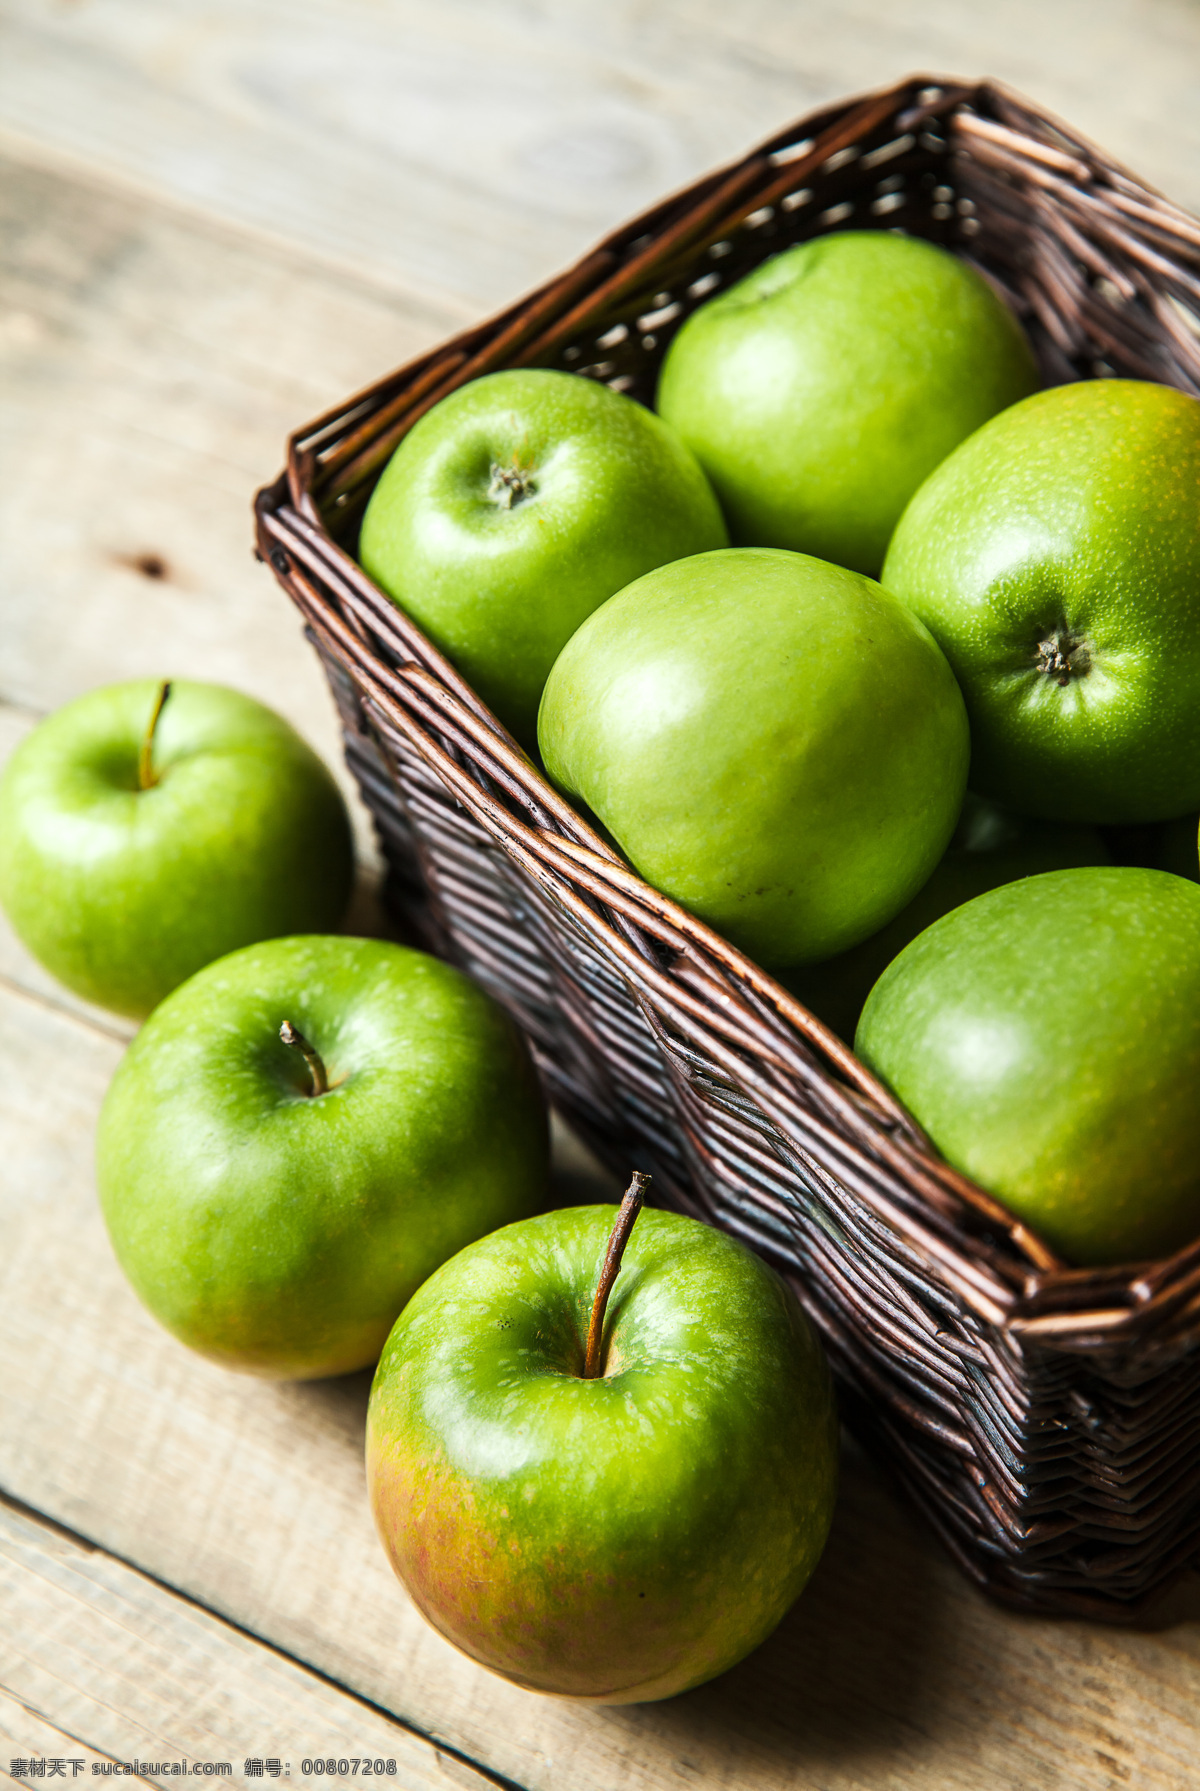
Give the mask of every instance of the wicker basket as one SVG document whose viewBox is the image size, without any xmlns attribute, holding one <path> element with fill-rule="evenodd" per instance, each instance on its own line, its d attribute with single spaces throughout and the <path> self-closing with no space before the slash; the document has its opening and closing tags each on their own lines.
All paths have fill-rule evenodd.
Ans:
<svg viewBox="0 0 1200 1791">
<path fill-rule="evenodd" d="M 1022 314 L 1050 383 L 1118 372 L 1200 392 L 1200 225 L 1015 97 L 994 86 L 919 79 L 818 112 L 631 223 L 533 296 L 388 377 L 294 437 L 286 474 L 257 500 L 259 549 L 302 612 L 340 704 L 348 758 L 376 821 L 390 870 L 388 896 L 406 930 L 492 990 L 528 1033 L 551 1099 L 609 1165 L 652 1170 L 658 1199 L 737 1233 L 785 1269 L 827 1343 L 851 1423 L 883 1449 L 956 1558 L 987 1590 L 1026 1609 L 1128 1619 L 1194 1557 L 1200 1530 L 1200 1244 L 1167 1262 L 1101 1271 L 1066 1270 L 1036 1237 L 938 1159 L 912 1120 L 830 1033 L 756 966 L 640 880 L 553 790 L 420 631 L 374 588 L 350 555 L 372 482 L 402 435 L 443 394 L 485 371 L 528 364 L 573 369 L 650 402 L 661 357 L 680 320 L 699 302 L 787 244 L 842 226 L 900 229 L 949 245 L 979 264 Z"/>
</svg>

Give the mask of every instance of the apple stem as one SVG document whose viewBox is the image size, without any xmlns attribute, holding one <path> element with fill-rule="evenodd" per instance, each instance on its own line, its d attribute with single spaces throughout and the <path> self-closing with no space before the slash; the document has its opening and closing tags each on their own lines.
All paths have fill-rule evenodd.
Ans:
<svg viewBox="0 0 1200 1791">
<path fill-rule="evenodd" d="M 635 1171 L 621 1204 L 609 1238 L 592 1309 L 585 1354 L 583 1378 L 598 1378 L 601 1371 L 602 1342 L 604 1318 L 610 1293 L 619 1273 L 624 1252 L 635 1222 L 643 1204 L 651 1179 L 649 1175 Z"/>
<path fill-rule="evenodd" d="M 1064 624 L 1037 645 L 1035 661 L 1037 669 L 1053 679 L 1061 688 L 1069 685 L 1073 679 L 1086 676 L 1091 668 L 1090 650 L 1086 641 L 1073 635 Z"/>
<path fill-rule="evenodd" d="M 491 477 L 487 495 L 492 502 L 509 511 L 536 490 L 531 471 L 523 468 L 518 464 L 508 467 L 493 462 L 490 469 Z"/>
<path fill-rule="evenodd" d="M 318 1097 L 329 1091 L 326 1068 L 320 1055 L 305 1037 L 286 1019 L 280 1027 L 280 1037 L 285 1044 L 298 1050 L 305 1059 L 312 1078 L 312 1087 L 309 1093 L 309 1099 Z"/>
<path fill-rule="evenodd" d="M 144 791 L 156 785 L 159 779 L 153 768 L 153 749 L 156 730 L 163 708 L 171 693 L 172 684 L 168 679 L 159 683 L 150 720 L 140 747 L 138 762 L 138 788 Z"/>
</svg>

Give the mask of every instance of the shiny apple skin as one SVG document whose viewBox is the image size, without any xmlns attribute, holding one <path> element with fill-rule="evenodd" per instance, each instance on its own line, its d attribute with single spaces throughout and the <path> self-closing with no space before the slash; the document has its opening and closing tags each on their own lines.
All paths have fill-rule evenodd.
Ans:
<svg viewBox="0 0 1200 1791">
<path fill-rule="evenodd" d="M 101 1205 L 117 1258 L 144 1305 L 178 1340 L 223 1366 L 270 1378 L 310 1378 L 344 1373 L 373 1364 L 403 1303 L 435 1268 L 473 1238 L 540 1208 L 546 1200 L 548 1145 L 544 1103 L 524 1040 L 499 1006 L 458 971 L 425 954 L 383 941 L 338 937 L 295 937 L 255 945 L 209 966 L 167 998 L 135 1039 L 109 1086 L 98 1127 L 97 1174 Z M 300 1030 L 324 1059 L 330 1088 L 316 1099 L 304 1059 L 278 1037 L 284 1019 Z"/>
<path fill-rule="evenodd" d="M 900 953 L 874 986 L 860 1020 L 854 1048 L 911 1110 L 949 1161 L 994 1195 L 1073 1264 L 1102 1265 L 1165 1256 L 1200 1236 L 1200 888 L 1165 871 L 1120 866 L 1071 869 L 1035 876 L 979 896 L 935 923 Z"/>
<path fill-rule="evenodd" d="M 736 543 L 790 548 L 877 576 L 894 526 L 911 495 L 939 462 L 989 417 L 1036 389 L 1041 381 L 1019 323 L 976 269 L 938 246 L 885 231 L 840 231 L 785 250 L 691 314 L 670 346 L 662 370 L 655 405 L 693 449 L 716 489 Z"/>
<path fill-rule="evenodd" d="M 328 768 L 282 717 L 240 692 L 216 685 L 176 679 L 155 732 L 153 765 L 159 781 L 146 790 L 138 787 L 138 753 L 152 714 L 158 686 L 154 680 L 138 680 L 95 689 L 46 718 L 16 749 L 0 780 L 0 900 L 27 949 L 63 984 L 88 1001 L 138 1020 L 203 965 L 258 939 L 337 927 L 345 910 L 353 874 L 353 848 L 346 806 Z"/>
<path fill-rule="evenodd" d="M 522 742 L 533 745 L 541 689 L 558 653 L 585 617 L 623 586 L 665 561 L 728 544 L 727 530 L 716 499 L 694 457 L 671 428 L 640 404 L 586 377 L 544 369 L 504 371 L 469 383 L 439 403 L 405 437 L 385 470 L 368 505 L 359 541 L 362 565 L 388 595 L 411 615 Z M 511 492 L 493 488 L 495 467 L 532 482 L 528 494 L 506 503 Z"/>
<path fill-rule="evenodd" d="M 906 509 L 889 549 L 882 580 L 929 628 L 946 653 L 965 695 L 973 739 L 971 786 L 1001 803 L 1046 818 L 1086 823 L 1138 823 L 1172 819 L 1200 808 L 1200 399 L 1143 381 L 1104 379 L 1064 386 L 1032 396 L 986 424 L 934 472 Z"/>
<path fill-rule="evenodd" d="M 587 803 L 643 876 L 767 967 L 819 961 L 858 942 L 891 919 L 928 878 L 950 839 L 962 801 L 969 750 L 965 710 L 949 666 L 928 633 L 870 579 L 806 556 L 772 549 L 728 549 L 673 563 L 636 582 L 590 617 L 559 655 L 543 699 L 538 735 L 546 768 L 560 787 Z"/>
<path fill-rule="evenodd" d="M 607 1354 L 601 1378 L 581 1379 L 583 1340 L 614 1207 L 564 1209 L 505 1229 L 460 1253 L 425 1284 L 402 1314 L 383 1352 L 372 1389 L 367 1428 L 368 1479 L 377 1525 L 394 1569 L 430 1623 L 471 1657 L 527 1688 L 600 1704 L 668 1698 L 732 1666 L 769 1634 L 808 1580 L 825 1543 L 836 1493 L 837 1418 L 824 1356 L 792 1296 L 771 1269 L 736 1242 L 692 1219 L 645 1209 L 634 1227 L 606 1319 Z"/>
</svg>

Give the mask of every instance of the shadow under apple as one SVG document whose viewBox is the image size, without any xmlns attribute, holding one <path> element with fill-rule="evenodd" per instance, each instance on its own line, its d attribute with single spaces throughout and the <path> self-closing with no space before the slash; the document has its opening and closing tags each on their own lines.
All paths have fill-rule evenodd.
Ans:
<svg viewBox="0 0 1200 1791">
<path fill-rule="evenodd" d="M 700 1770 L 689 1749 L 711 1762 L 713 1750 L 727 1748 L 739 1775 L 769 1765 L 819 1769 L 823 1763 L 896 1757 L 914 1731 L 934 1722 L 945 1676 L 930 1670 L 933 1658 L 943 1652 L 941 1580 L 935 1545 L 855 1443 L 847 1438 L 843 1446 L 841 1495 L 826 1551 L 808 1587 L 771 1637 L 745 1661 L 719 1678 L 668 1702 L 604 1710 L 605 1718 L 628 1729 L 627 1745 L 636 1749 L 638 1735 L 677 1750 L 680 1775 Z"/>
</svg>

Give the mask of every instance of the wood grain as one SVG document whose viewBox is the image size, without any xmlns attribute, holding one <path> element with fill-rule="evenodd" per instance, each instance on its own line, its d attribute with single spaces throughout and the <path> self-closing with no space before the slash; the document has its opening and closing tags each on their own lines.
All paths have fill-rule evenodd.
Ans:
<svg viewBox="0 0 1200 1791">
<path fill-rule="evenodd" d="M 68 1734 L 0 1686 L 0 1785 L 17 1783 L 3 1767 L 31 1757 L 68 1762 L 74 1759 L 84 1761 L 83 1776 L 90 1778 L 93 1763 L 102 1768 L 113 1763 L 111 1756 L 88 1746 L 76 1735 Z M 24 1620 L 25 1612 L 19 1611 L 15 1594 L 10 1601 L 13 1614 Z M 62 1776 L 68 1781 L 78 1776 L 68 1763 Z"/>
<path fill-rule="evenodd" d="M 136 200 L 0 160 L 0 357 L 5 393 L 0 439 L 0 696 L 37 714 L 113 677 L 179 675 L 211 678 L 238 686 L 285 712 L 337 768 L 341 755 L 326 685 L 287 601 L 251 555 L 250 503 L 255 486 L 278 471 L 288 429 L 444 331 L 445 317 L 354 286 L 332 273 L 247 242 L 241 234 L 195 224 Z M 143 555 L 161 564 L 162 576 L 148 577 L 136 568 Z"/>
<path fill-rule="evenodd" d="M 117 1271 L 97 1212 L 90 1171 L 94 1118 L 123 1044 L 122 1029 L 62 996 L 8 935 L 0 956 L 0 1487 L 528 1791 L 658 1791 L 684 1783 L 858 1791 L 1141 1786 L 1179 1791 L 1194 1779 L 1200 1664 L 1200 1599 L 1185 1588 L 1157 1632 L 1118 1634 L 1013 1618 L 984 1605 L 919 1531 L 866 1463 L 850 1453 L 835 1537 L 811 1588 L 767 1647 L 722 1681 L 670 1704 L 623 1711 L 585 1711 L 518 1693 L 456 1655 L 417 1616 L 387 1572 L 365 1507 L 361 1447 L 367 1379 L 282 1387 L 227 1376 L 176 1347 L 140 1310 Z M 0 449 L 0 744 L 12 744 L 42 711 L 108 678 L 177 671 L 234 682 L 280 707 L 330 757 L 337 751 L 327 695 L 289 609 L 248 553 L 250 489 L 276 468 L 285 430 L 438 335 L 493 282 L 509 297 L 547 256 L 569 259 L 588 220 L 559 208 L 553 167 L 535 204 L 498 148 L 484 220 L 434 130 L 423 162 L 375 148 L 409 235 L 388 246 L 375 271 L 451 298 L 404 298 L 221 224 L 42 165 L 0 164 L 0 351 L 6 395 Z M 122 0 L 53 9 L 5 0 L 0 117 L 34 119 L 42 149 L 59 145 L 235 217 L 234 186 L 272 188 L 302 112 L 287 61 L 268 67 L 286 9 L 263 3 L 241 39 L 232 7 L 133 6 Z M 532 36 L 541 87 L 513 86 L 505 103 L 547 141 L 588 121 L 578 67 L 688 150 L 643 175 L 654 190 L 716 153 L 704 129 L 743 130 L 731 112 L 696 123 L 721 67 L 746 99 L 743 140 L 813 97 L 794 80 L 803 54 L 823 92 L 860 81 L 819 60 L 841 32 L 890 31 L 908 66 L 926 53 L 910 24 L 864 6 L 823 23 L 816 7 L 753 4 L 730 18 L 700 0 L 689 45 L 680 6 L 612 8 L 603 26 L 575 7 L 405 9 L 354 1 L 341 13 L 363 57 L 385 17 L 394 56 L 401 23 L 440 118 L 457 118 L 478 90 L 419 58 L 424 42 L 474 39 L 501 86 L 514 67 L 504 34 Z M 1141 8 L 1126 128 L 1142 131 L 1141 84 L 1168 27 L 1182 68 L 1196 15 L 1159 1 Z M 319 183 L 282 232 L 333 255 L 328 192 Z M 122 1726 L 136 1690 L 134 1666 L 109 1730 L 88 1729 L 91 1744 L 131 1754 Z M 1115 0 L 1101 0 L 1079 68 L 1094 73 Z M 230 135 L 230 113 L 263 135 L 257 176 Z M 442 204 L 438 237 L 458 243 L 442 274 L 420 261 Z M 1146 138 L 1183 155 L 1196 117 Z M 170 576 L 150 579 L 133 568 L 143 552 L 162 556 Z M 149 1637 L 131 1620 L 130 1660 L 152 1662 Z M 950 46 L 966 12 L 931 7 Z M 638 202 L 616 179 L 596 211 Z M 994 17 L 1032 21 L 1035 11 L 1005 0 Z M 365 135 L 366 119 L 325 131 L 336 159 L 338 133 Z M 301 3 L 288 11 L 305 25 L 333 14 Z M 274 80 L 283 99 L 254 100 Z"/>
<path fill-rule="evenodd" d="M 82 1759 L 89 1780 L 92 1761 L 231 1763 L 232 1773 L 222 1783 L 246 1785 L 246 1759 L 278 1759 L 282 1776 L 302 1779 L 302 1758 L 394 1759 L 397 1772 L 387 1782 L 408 1791 L 486 1791 L 495 1781 L 111 1557 L 0 1503 L 0 1599 L 7 1622 L 0 1640 L 0 1752 L 6 1762 L 28 1757 Z M 264 1773 L 253 1776 L 260 1789 L 272 1779 Z"/>
<path fill-rule="evenodd" d="M 829 7 L 820 0 L 658 0 L 654 6 L 513 0 L 276 0 L 59 0 L 6 0 L 0 72 L 0 126 L 27 147 L 65 157 L 292 242 L 468 313 L 497 306 L 576 257 L 588 240 L 818 103 L 921 70 L 1007 79 L 1194 209 L 1200 209 L 1200 11 L 1188 0 L 994 0 L 987 8 L 934 0 L 913 8 L 860 0 Z"/>
</svg>

